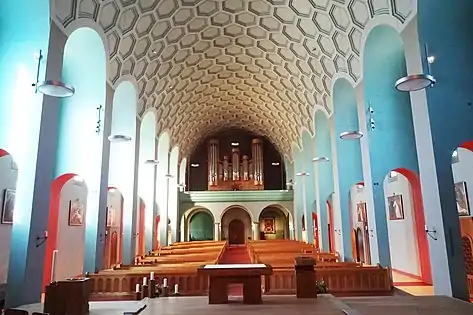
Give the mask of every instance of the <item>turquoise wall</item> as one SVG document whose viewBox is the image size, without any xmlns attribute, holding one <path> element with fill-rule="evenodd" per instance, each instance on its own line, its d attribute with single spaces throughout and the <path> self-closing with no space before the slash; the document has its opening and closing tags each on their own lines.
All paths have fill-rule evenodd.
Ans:
<svg viewBox="0 0 473 315">
<path fill-rule="evenodd" d="M 209 213 L 201 211 L 193 215 L 190 220 L 189 233 L 190 237 L 190 241 L 213 240 L 214 238 L 214 224 L 212 216 Z"/>
<path fill-rule="evenodd" d="M 328 233 L 328 211 L 326 202 L 329 197 L 334 191 L 332 164 L 331 142 L 329 121 L 326 116 L 322 111 L 317 111 L 315 115 L 315 151 L 317 157 L 325 157 L 329 158 L 329 162 L 321 162 L 314 164 L 317 169 L 318 177 L 317 179 L 320 202 L 320 215 L 319 219 L 321 228 L 321 245 L 324 250 L 328 250 L 329 246 Z"/>
<path fill-rule="evenodd" d="M 295 232 L 298 231 L 297 236 L 295 235 L 297 240 L 302 240 L 302 226 L 303 206 L 303 202 L 301 178 L 297 176 L 294 176 L 294 190 L 293 194 L 294 202 L 294 222 L 295 220 L 294 228 Z M 298 148 L 293 148 L 294 160 L 294 174 L 302 172 L 303 166 L 302 152 Z"/>
<path fill-rule="evenodd" d="M 40 298 L 44 255 L 44 247 L 36 247 L 36 235 L 43 235 L 47 228 L 49 205 L 49 198 L 32 198 L 35 191 L 49 197 L 52 174 L 51 168 L 55 160 L 47 146 L 54 145 L 54 139 L 49 143 L 38 143 L 40 133 L 47 137 L 56 135 L 55 120 L 57 116 L 56 109 L 43 109 L 43 96 L 35 93 L 31 84 L 35 83 L 38 63 L 35 57 L 41 48 L 45 57 L 47 56 L 50 32 L 49 7 L 49 0 L 1 0 L 0 6 L 0 147 L 10 152 L 19 168 L 12 241 L 9 266 L 7 294 L 7 306 L 14 307 L 23 304 L 39 302 Z M 47 60 L 43 59 L 39 76 L 40 81 L 44 80 Z M 43 118 L 50 127 L 40 129 L 40 123 Z M 38 171 L 36 165 L 41 161 L 47 161 Z"/>
<path fill-rule="evenodd" d="M 471 90 L 471 85 L 473 81 L 472 60 L 471 56 L 473 49 L 473 20 L 470 15 L 473 10 L 473 2 L 468 0 L 457 0 L 454 5 L 441 1 L 418 1 L 418 29 L 420 45 L 428 44 L 430 52 L 437 58 L 431 68 L 438 81 L 434 88 L 426 89 L 428 107 L 429 121 L 433 145 L 435 166 L 442 210 L 442 216 L 440 224 L 443 224 L 445 242 L 430 247 L 434 285 L 437 293 L 448 294 L 451 288 L 452 296 L 465 300 L 469 299 L 465 273 L 465 267 L 460 238 L 460 229 L 453 185 L 453 177 L 451 167 L 452 152 L 462 143 L 469 140 L 473 140 L 472 108 L 473 100 Z M 448 261 L 448 271 L 443 265 L 439 265 L 435 262 L 445 259 L 445 255 Z M 424 72 L 427 72 L 426 57 L 423 51 Z M 430 210 L 426 207 L 426 220 L 429 225 Z M 430 197 L 424 195 L 424 200 Z M 444 244 L 446 244 L 446 256 L 445 253 Z"/>
<path fill-rule="evenodd" d="M 339 136 L 342 132 L 349 131 L 359 130 L 356 98 L 354 89 L 348 81 L 344 79 L 339 79 L 334 83 L 333 93 L 334 115 L 334 125 L 337 149 L 337 156 L 338 176 L 340 195 L 340 207 L 342 222 L 343 243 L 344 255 L 344 260 L 352 260 L 351 224 L 350 219 L 349 197 L 350 187 L 358 182 L 363 181 L 363 173 L 361 155 L 360 140 L 341 140 Z"/>
<path fill-rule="evenodd" d="M 61 100 L 56 170 L 55 174 L 56 178 L 65 173 L 75 173 L 84 179 L 88 189 L 86 220 L 85 255 L 84 270 L 91 272 L 100 269 L 103 259 L 103 241 L 99 241 L 105 236 L 97 238 L 99 234 L 104 234 L 106 200 L 108 185 L 108 167 L 106 174 L 102 160 L 104 141 L 107 141 L 108 134 L 104 135 L 106 108 L 107 59 L 104 44 L 98 34 L 90 28 L 81 28 L 74 31 L 67 40 L 64 53 L 62 79 L 76 88 L 75 96 Z M 97 133 L 97 123 L 99 119 L 99 110 L 101 117 L 101 131 Z M 102 110 L 97 109 L 101 104 Z M 105 164 L 108 166 L 108 158 Z"/>
<path fill-rule="evenodd" d="M 383 182 L 390 171 L 399 168 L 406 168 L 418 174 L 417 156 L 409 93 L 399 93 L 393 86 L 393 82 L 406 75 L 406 66 L 404 48 L 401 36 L 395 30 L 388 26 L 378 26 L 370 32 L 365 45 L 363 66 L 365 94 L 365 111 L 369 117 L 369 110 L 370 104 L 374 111 L 372 116 L 375 121 L 375 129 L 369 132 L 369 144 L 375 215 L 376 221 L 376 230 L 378 241 L 379 262 L 384 266 L 390 265 L 390 255 Z"/>
</svg>

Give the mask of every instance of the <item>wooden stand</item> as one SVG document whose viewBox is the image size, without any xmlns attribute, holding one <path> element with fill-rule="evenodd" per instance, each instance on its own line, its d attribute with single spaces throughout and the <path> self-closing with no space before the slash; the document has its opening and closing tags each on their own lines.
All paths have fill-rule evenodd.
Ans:
<svg viewBox="0 0 473 315">
<path fill-rule="evenodd" d="M 84 315 L 89 313 L 90 282 L 88 278 L 83 279 L 60 281 L 52 283 L 46 286 L 43 312 L 52 315 Z"/>
<path fill-rule="evenodd" d="M 315 260 L 311 257 L 297 257 L 295 260 L 296 284 L 296 294 L 297 298 L 317 298 L 316 274 L 314 269 L 315 265 Z"/>
<path fill-rule="evenodd" d="M 142 299 L 147 298 L 149 295 L 149 286 L 147 285 L 142 285 L 142 289 L 141 296 Z"/>
<path fill-rule="evenodd" d="M 149 295 L 147 295 L 151 298 L 155 298 L 156 296 L 156 279 L 155 281 L 154 279 L 149 281 Z"/>
</svg>

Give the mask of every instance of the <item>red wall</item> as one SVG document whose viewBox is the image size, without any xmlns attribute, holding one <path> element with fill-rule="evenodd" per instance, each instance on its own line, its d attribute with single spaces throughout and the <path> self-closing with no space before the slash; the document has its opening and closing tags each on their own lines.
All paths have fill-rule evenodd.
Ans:
<svg viewBox="0 0 473 315">
<path fill-rule="evenodd" d="M 50 199 L 49 219 L 48 224 L 48 238 L 46 242 L 45 257 L 44 267 L 43 272 L 43 285 L 44 287 L 50 283 L 51 277 L 53 252 L 56 248 L 57 244 L 58 220 L 59 211 L 60 205 L 60 199 L 61 191 L 63 187 L 68 181 L 78 175 L 69 173 L 68 173 L 62 175 L 54 180 L 52 184 Z"/>
</svg>

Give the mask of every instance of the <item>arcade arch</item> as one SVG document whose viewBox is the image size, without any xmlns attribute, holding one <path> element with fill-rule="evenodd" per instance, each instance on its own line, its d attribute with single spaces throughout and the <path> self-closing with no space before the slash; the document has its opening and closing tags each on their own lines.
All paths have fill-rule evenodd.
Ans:
<svg viewBox="0 0 473 315">
<path fill-rule="evenodd" d="M 247 209 L 240 206 L 231 206 L 226 209 L 223 212 L 220 220 L 221 224 L 221 240 L 228 240 L 229 244 L 245 244 L 248 239 L 252 239 L 252 221 L 251 213 Z"/>
<path fill-rule="evenodd" d="M 282 208 L 275 205 L 271 205 L 262 209 L 259 215 L 259 239 L 262 240 L 285 239 L 289 239 L 290 232 L 289 223 L 290 221 L 288 212 L 285 212 Z"/>
</svg>

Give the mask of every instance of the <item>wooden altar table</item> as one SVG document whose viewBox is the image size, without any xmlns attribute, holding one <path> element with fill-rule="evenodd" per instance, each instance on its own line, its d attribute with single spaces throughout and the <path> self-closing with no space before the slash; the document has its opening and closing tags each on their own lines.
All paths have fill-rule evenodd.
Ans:
<svg viewBox="0 0 473 315">
<path fill-rule="evenodd" d="M 199 274 L 209 277 L 209 290 L 208 294 L 209 298 L 209 304 L 224 304 L 228 303 L 228 285 L 235 283 L 243 283 L 243 304 L 262 304 L 261 275 L 272 275 L 272 267 L 264 264 L 222 264 L 220 265 L 206 265 L 198 269 Z"/>
</svg>

